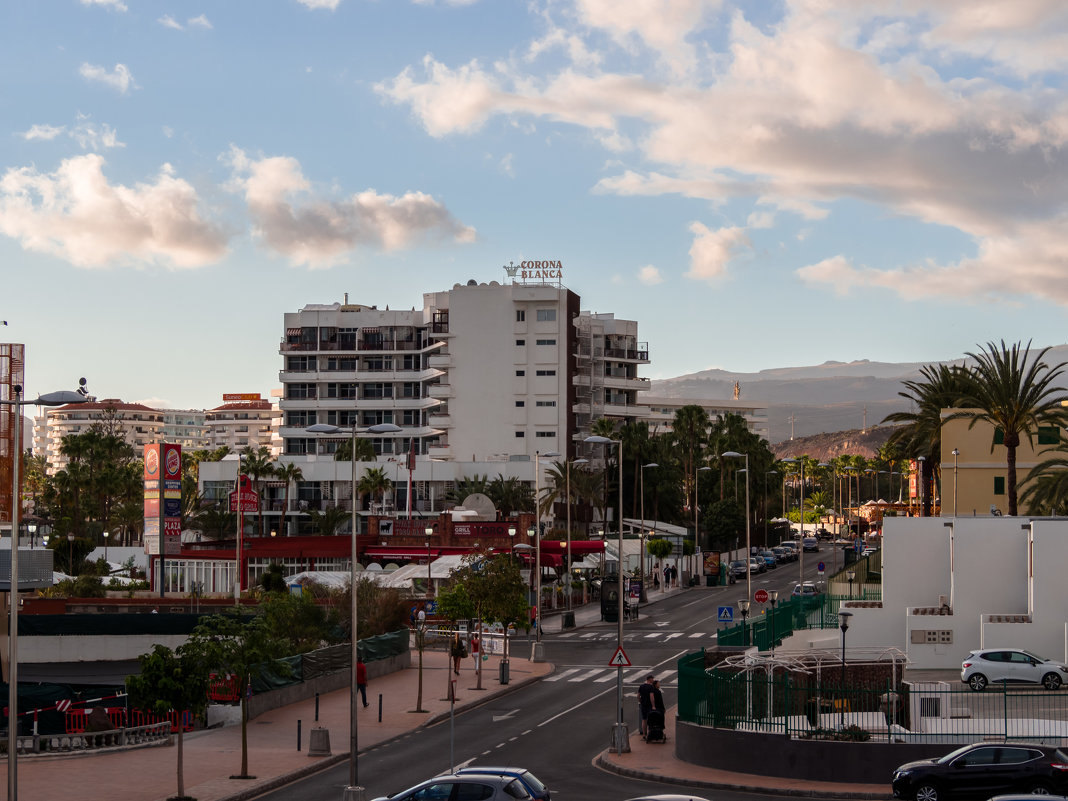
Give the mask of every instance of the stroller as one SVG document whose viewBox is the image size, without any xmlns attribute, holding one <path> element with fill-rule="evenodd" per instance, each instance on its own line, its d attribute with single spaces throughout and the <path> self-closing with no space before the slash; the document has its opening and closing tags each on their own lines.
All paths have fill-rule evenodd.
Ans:
<svg viewBox="0 0 1068 801">
<path fill-rule="evenodd" d="M 649 743 L 657 742 L 662 743 L 666 743 L 665 727 L 665 716 L 663 711 L 653 709 L 648 712 L 646 720 L 646 724 L 645 741 Z"/>
</svg>

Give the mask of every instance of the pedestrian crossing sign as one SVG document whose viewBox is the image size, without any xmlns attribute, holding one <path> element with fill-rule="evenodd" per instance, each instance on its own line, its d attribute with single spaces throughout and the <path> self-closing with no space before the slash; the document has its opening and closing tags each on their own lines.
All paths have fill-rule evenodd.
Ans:
<svg viewBox="0 0 1068 801">
<path fill-rule="evenodd" d="M 733 623 L 733 606 L 720 606 L 718 609 L 718 623 Z"/>
<path fill-rule="evenodd" d="M 631 667 L 631 662 L 620 645 L 616 650 L 612 658 L 608 664 L 612 667 Z"/>
</svg>

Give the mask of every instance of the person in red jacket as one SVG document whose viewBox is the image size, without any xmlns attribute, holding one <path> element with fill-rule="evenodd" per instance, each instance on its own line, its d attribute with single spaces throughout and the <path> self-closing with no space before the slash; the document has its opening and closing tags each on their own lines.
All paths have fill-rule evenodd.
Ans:
<svg viewBox="0 0 1068 801">
<path fill-rule="evenodd" d="M 364 708 L 369 706 L 366 693 L 367 683 L 367 674 L 366 667 L 362 660 L 358 659 L 356 669 L 357 688 L 361 696 Z"/>
</svg>

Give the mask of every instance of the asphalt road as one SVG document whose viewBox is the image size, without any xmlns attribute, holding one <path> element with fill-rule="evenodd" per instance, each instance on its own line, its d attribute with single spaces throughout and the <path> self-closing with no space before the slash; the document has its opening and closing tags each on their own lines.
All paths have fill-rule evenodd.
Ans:
<svg viewBox="0 0 1068 801">
<path fill-rule="evenodd" d="M 596 755 L 610 745 L 610 734 L 617 715 L 617 670 L 607 666 L 618 644 L 616 624 L 598 623 L 571 631 L 543 635 L 545 656 L 556 668 L 553 675 L 480 706 L 360 755 L 359 776 L 368 800 L 400 791 L 424 779 L 462 765 L 523 765 L 549 785 L 555 801 L 616 801 L 650 793 L 687 793 L 723 801 L 773 797 L 634 780 L 603 771 L 591 765 Z M 718 606 L 735 604 L 744 583 L 675 595 L 645 608 L 638 620 L 626 623 L 623 647 L 633 667 L 625 670 L 624 711 L 633 736 L 637 736 L 637 685 L 649 671 L 660 677 L 668 707 L 676 702 L 675 662 L 681 655 L 715 644 Z M 261 797 L 273 801 L 339 801 L 348 778 L 348 765 L 340 765 Z M 799 578 L 799 563 L 791 563 L 753 577 L 753 589 L 789 591 Z M 814 578 L 819 554 L 806 554 L 805 579 Z"/>
</svg>

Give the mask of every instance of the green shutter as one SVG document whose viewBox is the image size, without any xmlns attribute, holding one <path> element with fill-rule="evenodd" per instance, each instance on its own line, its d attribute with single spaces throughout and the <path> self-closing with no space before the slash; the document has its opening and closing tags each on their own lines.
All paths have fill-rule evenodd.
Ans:
<svg viewBox="0 0 1068 801">
<path fill-rule="evenodd" d="M 1006 480 L 1004 476 L 994 476 L 994 495 L 1005 495 L 1006 492 L 1005 485 Z"/>
<path fill-rule="evenodd" d="M 1043 426 L 1038 429 L 1038 445 L 1055 445 L 1060 443 L 1060 429 L 1056 426 Z"/>
<path fill-rule="evenodd" d="M 1004 432 L 1000 427 L 996 427 L 994 432 L 994 436 L 993 441 L 995 445 L 1004 445 Z"/>
</svg>

